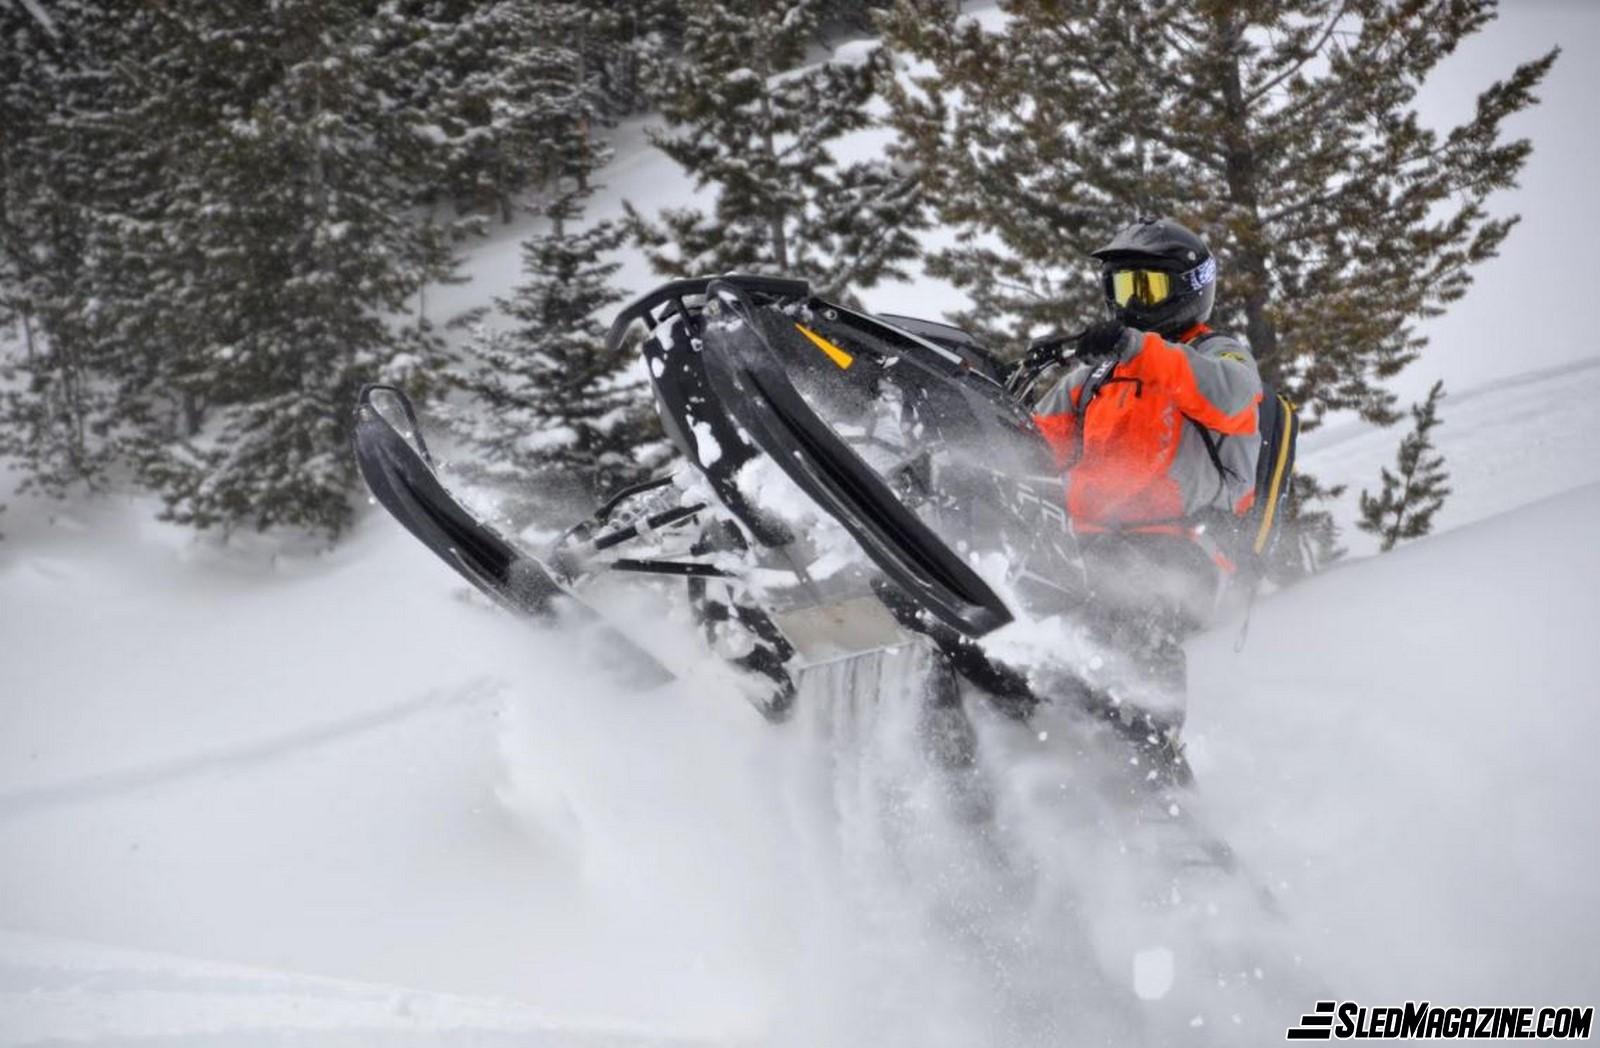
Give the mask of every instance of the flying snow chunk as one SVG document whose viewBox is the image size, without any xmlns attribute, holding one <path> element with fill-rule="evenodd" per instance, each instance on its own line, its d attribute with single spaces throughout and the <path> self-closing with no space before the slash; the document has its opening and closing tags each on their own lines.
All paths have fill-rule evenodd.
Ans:
<svg viewBox="0 0 1600 1048">
<path fill-rule="evenodd" d="M 722 458 L 722 450 L 708 423 L 696 421 L 691 424 L 691 429 L 696 445 L 697 457 L 703 466 L 711 466 Z"/>
<path fill-rule="evenodd" d="M 1169 992 L 1173 984 L 1175 967 L 1173 951 L 1165 947 L 1154 947 L 1137 952 L 1133 959 L 1133 978 L 1135 992 L 1141 1000 L 1159 1000 Z"/>
</svg>

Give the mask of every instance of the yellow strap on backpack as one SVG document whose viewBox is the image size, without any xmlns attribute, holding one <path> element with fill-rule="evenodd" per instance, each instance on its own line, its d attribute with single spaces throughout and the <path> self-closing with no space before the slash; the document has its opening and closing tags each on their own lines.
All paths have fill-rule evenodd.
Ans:
<svg viewBox="0 0 1600 1048">
<path fill-rule="evenodd" d="M 1283 485 L 1286 481 L 1287 466 L 1293 433 L 1295 406 L 1282 393 L 1277 395 L 1284 414 L 1284 420 L 1280 429 L 1284 436 L 1280 441 L 1268 488 L 1266 504 L 1263 508 L 1262 520 L 1253 544 L 1254 551 L 1258 556 L 1263 552 L 1272 528 Z"/>
</svg>

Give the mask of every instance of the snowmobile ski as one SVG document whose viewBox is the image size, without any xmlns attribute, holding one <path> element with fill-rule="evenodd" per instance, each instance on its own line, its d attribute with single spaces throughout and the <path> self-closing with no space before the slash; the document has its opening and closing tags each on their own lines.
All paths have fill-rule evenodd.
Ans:
<svg viewBox="0 0 1600 1048">
<path fill-rule="evenodd" d="M 361 390 L 356 411 L 354 442 L 359 471 L 375 498 L 394 518 L 468 582 L 497 603 L 521 617 L 549 623 L 575 623 L 590 631 L 643 687 L 674 680 L 674 674 L 560 582 L 542 561 L 519 549 L 461 505 L 438 478 L 411 403 L 400 388 L 372 383 Z"/>
</svg>

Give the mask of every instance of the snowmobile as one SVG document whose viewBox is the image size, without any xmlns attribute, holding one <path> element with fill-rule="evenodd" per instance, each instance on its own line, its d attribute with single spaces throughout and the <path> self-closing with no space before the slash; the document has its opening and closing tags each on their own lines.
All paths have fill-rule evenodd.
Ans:
<svg viewBox="0 0 1600 1048">
<path fill-rule="evenodd" d="M 796 675 L 808 666 L 915 641 L 935 644 L 951 668 L 1011 717 L 1027 718 L 1044 695 L 1101 715 L 1134 739 L 1156 741 L 1165 731 L 1068 674 L 1043 681 L 1037 669 L 1014 666 L 986 651 L 984 639 L 1018 618 L 1065 614 L 1086 599 L 1083 571 L 1064 508 L 1064 479 L 1025 404 L 1065 360 L 1060 341 L 1039 343 L 1015 368 L 1007 368 L 964 331 L 938 322 L 864 312 L 817 297 L 804 280 L 730 275 L 665 283 L 623 309 L 608 332 L 613 350 L 644 329 L 639 345 L 663 428 L 682 459 L 673 471 L 616 493 L 541 552 L 521 548 L 467 510 L 439 479 L 410 401 L 395 386 L 370 385 L 360 393 L 354 428 L 358 467 L 377 501 L 467 581 L 515 613 L 535 619 L 587 623 L 646 682 L 670 679 L 670 671 L 585 602 L 582 591 L 598 577 L 626 573 L 681 579 L 708 643 L 759 685 L 754 703 L 770 719 L 782 720 L 794 705 Z"/>
</svg>

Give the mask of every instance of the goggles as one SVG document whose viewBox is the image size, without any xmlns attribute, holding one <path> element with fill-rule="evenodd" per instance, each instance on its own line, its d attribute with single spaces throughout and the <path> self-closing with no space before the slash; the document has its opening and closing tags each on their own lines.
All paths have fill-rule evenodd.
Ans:
<svg viewBox="0 0 1600 1048">
<path fill-rule="evenodd" d="M 1112 296 L 1118 306 L 1127 306 L 1132 300 L 1144 305 L 1156 305 L 1166 300 L 1170 295 L 1173 282 L 1169 273 L 1161 271 L 1141 269 L 1116 270 L 1110 275 Z"/>
<path fill-rule="evenodd" d="M 1159 305 L 1177 292 L 1185 290 L 1199 291 L 1215 279 L 1216 264 L 1214 259 L 1209 258 L 1194 269 L 1178 274 L 1152 269 L 1124 269 L 1114 270 L 1108 274 L 1109 291 L 1117 306 L 1127 306 L 1131 301 L 1146 306 Z"/>
</svg>

